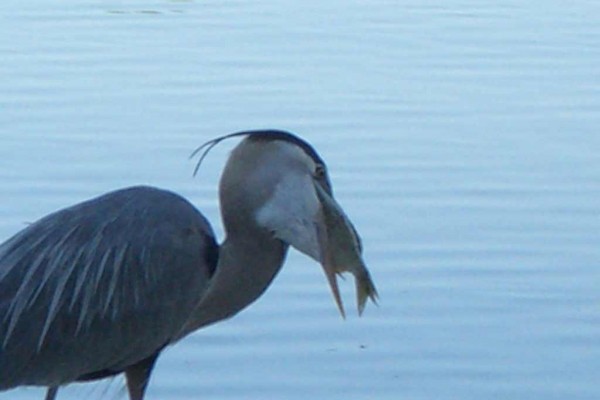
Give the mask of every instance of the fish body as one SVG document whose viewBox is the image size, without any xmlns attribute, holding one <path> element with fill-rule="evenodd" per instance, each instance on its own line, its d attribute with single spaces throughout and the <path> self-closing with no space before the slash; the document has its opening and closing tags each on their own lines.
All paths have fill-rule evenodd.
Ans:
<svg viewBox="0 0 600 400">
<path fill-rule="evenodd" d="M 327 277 L 340 312 L 344 317 L 345 314 L 337 282 L 337 276 L 345 272 L 349 272 L 354 276 L 356 287 L 358 314 L 362 315 L 367 299 L 371 299 L 376 305 L 378 296 L 377 291 L 362 257 L 362 246 L 360 238 L 355 228 L 343 211 L 324 190 L 316 190 L 323 205 L 322 211 L 325 223 L 326 234 L 320 236 L 330 241 L 321 248 L 329 249 L 322 255 L 324 265 L 326 265 Z"/>
</svg>

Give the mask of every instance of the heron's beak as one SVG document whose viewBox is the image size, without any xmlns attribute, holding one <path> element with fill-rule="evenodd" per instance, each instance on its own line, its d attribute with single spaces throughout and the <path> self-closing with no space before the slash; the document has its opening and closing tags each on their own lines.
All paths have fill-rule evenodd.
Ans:
<svg viewBox="0 0 600 400">
<path fill-rule="evenodd" d="M 346 317 L 336 277 L 344 272 L 351 272 L 355 277 L 358 312 L 361 316 L 369 297 L 375 304 L 378 296 L 373 282 L 362 258 L 362 251 L 360 239 L 354 227 L 337 202 L 318 184 L 315 184 L 316 190 L 321 206 L 317 230 L 321 258 L 320 262 L 326 275 L 335 301 L 342 316 Z"/>
</svg>

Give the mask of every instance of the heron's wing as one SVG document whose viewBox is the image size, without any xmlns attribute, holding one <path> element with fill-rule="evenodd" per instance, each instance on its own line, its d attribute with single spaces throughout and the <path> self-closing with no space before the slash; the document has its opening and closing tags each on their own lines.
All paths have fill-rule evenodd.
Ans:
<svg viewBox="0 0 600 400">
<path fill-rule="evenodd" d="M 216 265 L 218 251 L 210 225 L 190 203 L 173 193 L 148 187 L 135 187 L 114 192 L 52 214 L 29 226 L 0 246 L 0 385 L 0 389 L 22 384 L 57 385 L 100 371 L 118 371 L 153 354 L 169 343 L 178 333 L 202 295 Z"/>
</svg>

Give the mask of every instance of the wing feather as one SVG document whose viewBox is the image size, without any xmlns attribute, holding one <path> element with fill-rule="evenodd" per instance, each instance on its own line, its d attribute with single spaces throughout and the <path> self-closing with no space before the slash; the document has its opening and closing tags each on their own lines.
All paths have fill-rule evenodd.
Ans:
<svg viewBox="0 0 600 400">
<path fill-rule="evenodd" d="M 114 192 L 54 213 L 29 226 L 0 246 L 0 389 L 26 384 L 37 385 L 56 385 L 72 381 L 82 376 L 105 370 L 119 371 L 161 349 L 175 337 L 200 299 L 214 269 L 211 259 L 216 247 L 213 232 L 205 218 L 186 200 L 170 192 L 148 187 L 135 187 Z"/>
</svg>

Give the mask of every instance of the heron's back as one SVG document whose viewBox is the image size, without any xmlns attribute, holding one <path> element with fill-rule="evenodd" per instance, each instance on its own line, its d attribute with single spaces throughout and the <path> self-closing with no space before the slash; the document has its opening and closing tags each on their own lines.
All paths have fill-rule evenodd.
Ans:
<svg viewBox="0 0 600 400">
<path fill-rule="evenodd" d="M 177 335 L 201 297 L 216 266 L 218 251 L 211 228 L 205 218 L 186 200 L 168 191 L 147 187 L 134 187 L 113 192 L 52 214 L 25 228 L 0 246 L 0 390 L 21 385 L 55 386 L 98 373 L 117 372 L 159 351 Z"/>
</svg>

